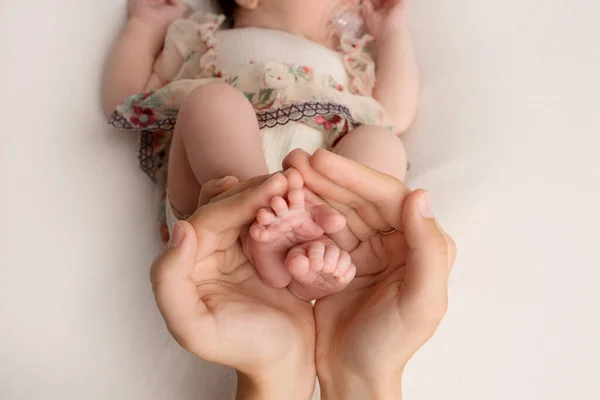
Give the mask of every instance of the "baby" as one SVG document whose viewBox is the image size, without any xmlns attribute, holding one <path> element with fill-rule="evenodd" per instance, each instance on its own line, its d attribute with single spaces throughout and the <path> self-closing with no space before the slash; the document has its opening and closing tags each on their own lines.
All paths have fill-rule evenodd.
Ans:
<svg viewBox="0 0 600 400">
<path fill-rule="evenodd" d="M 398 135 L 408 128 L 416 113 L 419 87 L 417 68 L 406 21 L 406 0 L 319 0 L 218 0 L 224 16 L 191 11 L 181 0 L 129 0 L 129 19 L 109 58 L 103 90 L 103 106 L 113 126 L 141 132 L 139 157 L 142 169 L 153 179 L 166 186 L 164 218 L 168 226 L 196 211 L 201 186 L 210 180 L 224 176 L 237 176 L 241 181 L 280 170 L 283 158 L 296 147 L 312 152 L 319 148 L 326 148 L 372 168 L 403 179 L 406 171 L 406 156 Z M 272 198 L 271 208 L 258 213 L 255 222 L 242 238 L 244 250 L 264 281 L 275 287 L 287 287 L 302 299 L 313 300 L 344 289 L 354 277 L 356 270 L 348 254 L 337 247 L 326 235 L 342 231 L 346 220 L 330 208 L 305 201 L 303 189 L 294 189 L 283 198 Z M 233 29 L 221 29 L 227 18 Z"/>
</svg>

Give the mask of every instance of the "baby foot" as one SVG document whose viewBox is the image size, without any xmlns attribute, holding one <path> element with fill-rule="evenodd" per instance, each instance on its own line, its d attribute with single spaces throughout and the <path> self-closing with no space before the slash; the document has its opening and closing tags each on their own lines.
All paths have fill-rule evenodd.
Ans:
<svg viewBox="0 0 600 400">
<path fill-rule="evenodd" d="M 298 297 L 307 300 L 315 300 L 343 290 L 355 277 L 356 269 L 348 253 L 343 251 L 328 238 L 325 236 L 315 241 L 294 247 L 289 252 L 285 262 L 286 269 L 291 273 L 293 279 L 288 287 L 290 291 Z"/>
<path fill-rule="evenodd" d="M 284 268 L 284 264 L 289 250 L 297 245 L 316 240 L 326 233 L 335 233 L 341 231 L 345 225 L 345 219 L 329 206 L 315 206 L 305 202 L 304 190 L 300 189 L 294 189 L 288 193 L 287 200 L 278 196 L 272 199 L 270 209 L 263 209 L 258 212 L 255 223 L 250 227 L 247 237 L 242 240 L 245 253 L 256 268 L 263 281 L 274 287 L 286 287 L 292 280 L 292 274 Z"/>
</svg>

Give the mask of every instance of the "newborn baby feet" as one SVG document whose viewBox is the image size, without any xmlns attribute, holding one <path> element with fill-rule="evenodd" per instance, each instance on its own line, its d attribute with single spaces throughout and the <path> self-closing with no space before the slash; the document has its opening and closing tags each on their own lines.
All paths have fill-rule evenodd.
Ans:
<svg viewBox="0 0 600 400">
<path fill-rule="evenodd" d="M 253 263 L 262 279 L 267 283 L 276 287 L 287 287 L 298 297 L 308 300 L 313 300 L 343 290 L 354 277 L 356 270 L 347 252 L 342 251 L 324 233 L 337 233 L 345 227 L 345 219 L 328 205 L 316 206 L 305 202 L 303 189 L 295 189 L 288 193 L 287 200 L 282 197 L 273 197 L 270 209 L 261 209 L 257 215 L 256 222 L 249 228 L 249 238 L 243 241 L 245 252 Z"/>
<path fill-rule="evenodd" d="M 307 300 L 315 300 L 343 290 L 353 279 L 356 273 L 356 269 L 349 254 L 341 249 L 325 236 L 318 239 L 295 247 L 290 250 L 285 261 L 285 266 L 294 278 L 287 288 L 298 297 Z"/>
</svg>

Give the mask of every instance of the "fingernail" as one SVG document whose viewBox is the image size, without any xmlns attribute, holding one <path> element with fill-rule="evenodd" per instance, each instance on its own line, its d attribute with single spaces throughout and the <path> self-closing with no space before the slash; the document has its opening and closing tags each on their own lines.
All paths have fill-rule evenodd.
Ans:
<svg viewBox="0 0 600 400">
<path fill-rule="evenodd" d="M 218 189 L 222 188 L 226 182 L 228 178 L 229 177 L 225 177 L 223 178 L 222 178 L 215 183 L 215 188 Z"/>
<path fill-rule="evenodd" d="M 428 219 L 433 219 L 433 214 L 431 208 L 431 202 L 429 192 L 425 192 L 421 197 L 419 200 L 419 210 L 422 217 Z"/>
<path fill-rule="evenodd" d="M 172 233 L 169 244 L 169 248 L 173 248 L 179 246 L 182 242 L 184 238 L 185 234 L 184 228 L 179 224 L 181 223 L 177 223 L 173 226 Z"/>
</svg>

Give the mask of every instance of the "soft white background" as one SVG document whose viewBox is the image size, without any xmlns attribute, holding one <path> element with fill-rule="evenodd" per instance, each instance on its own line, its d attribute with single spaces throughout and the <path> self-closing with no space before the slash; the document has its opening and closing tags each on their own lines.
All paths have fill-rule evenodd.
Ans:
<svg viewBox="0 0 600 400">
<path fill-rule="evenodd" d="M 406 140 L 413 166 L 408 183 L 431 189 L 437 215 L 459 244 L 460 252 L 451 283 L 451 308 L 436 337 L 412 361 L 405 375 L 405 399 L 438 400 L 570 399 L 595 400 L 600 399 L 600 210 L 600 45 L 600 4 L 595 0 L 503 0 L 413 0 L 412 24 L 423 75 L 424 90 L 420 118 Z M 3 91 L 0 97 L 0 397 L 4 400 L 71 399 L 170 399 L 193 400 L 230 399 L 236 382 L 230 371 L 187 356 L 170 338 L 155 308 L 147 278 L 148 266 L 160 247 L 155 231 L 151 184 L 137 168 L 134 142 L 107 127 L 101 115 L 98 96 L 103 62 L 124 16 L 125 1 L 40 0 L 18 1 L 0 0 L 0 73 Z"/>
</svg>

